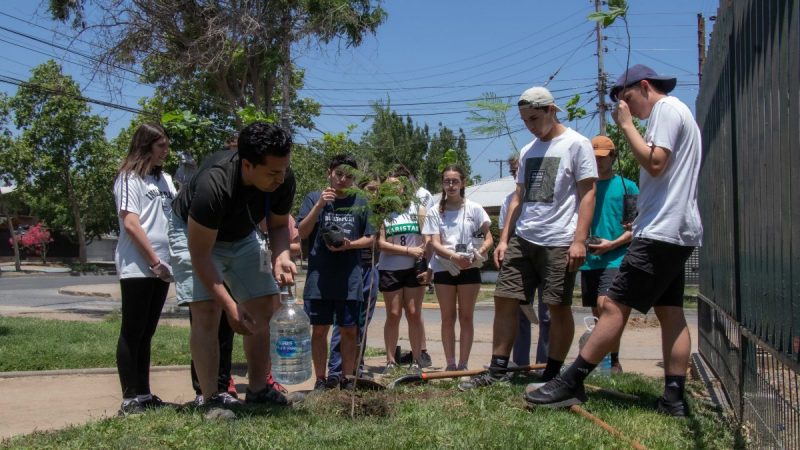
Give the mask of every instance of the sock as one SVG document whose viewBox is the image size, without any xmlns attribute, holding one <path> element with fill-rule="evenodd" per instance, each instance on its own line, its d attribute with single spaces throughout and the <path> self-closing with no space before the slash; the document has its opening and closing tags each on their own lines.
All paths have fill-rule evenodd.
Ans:
<svg viewBox="0 0 800 450">
<path fill-rule="evenodd" d="M 683 399 L 686 376 L 668 375 L 665 378 L 664 397 L 666 401 L 671 402 L 680 401 Z"/>
<path fill-rule="evenodd" d="M 619 364 L 619 352 L 612 352 L 610 354 L 612 366 L 613 365 Z"/>
<path fill-rule="evenodd" d="M 548 381 L 552 379 L 559 374 L 560 370 L 564 363 L 563 361 L 559 361 L 548 357 L 547 361 L 546 366 L 542 375 L 542 381 Z"/>
<path fill-rule="evenodd" d="M 597 365 L 590 363 L 582 358 L 582 356 L 578 355 L 577 359 L 566 369 L 562 375 L 562 379 L 570 386 L 576 386 L 582 382 Z"/>
<path fill-rule="evenodd" d="M 136 398 L 139 402 L 143 402 L 148 401 L 152 399 L 152 394 L 147 394 L 145 395 L 137 395 L 137 398 Z"/>
<path fill-rule="evenodd" d="M 503 375 L 506 371 L 508 364 L 509 360 L 508 356 L 495 355 L 493 354 L 490 361 L 489 373 L 493 376 L 499 376 Z"/>
</svg>

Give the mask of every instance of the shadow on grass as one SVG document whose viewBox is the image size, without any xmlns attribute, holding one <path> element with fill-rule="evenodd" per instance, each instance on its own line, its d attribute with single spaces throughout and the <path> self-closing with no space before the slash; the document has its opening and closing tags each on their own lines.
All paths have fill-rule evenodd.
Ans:
<svg viewBox="0 0 800 450">
<path fill-rule="evenodd" d="M 0 336 L 5 336 L 9 335 L 11 331 L 10 327 L 2 326 L 0 326 Z"/>
</svg>

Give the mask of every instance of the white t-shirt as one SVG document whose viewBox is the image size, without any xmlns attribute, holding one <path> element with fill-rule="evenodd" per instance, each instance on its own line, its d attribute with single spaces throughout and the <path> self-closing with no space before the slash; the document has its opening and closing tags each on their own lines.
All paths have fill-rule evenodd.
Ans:
<svg viewBox="0 0 800 450">
<path fill-rule="evenodd" d="M 424 243 L 424 239 L 419 223 L 420 223 L 418 215 L 419 210 L 419 206 L 412 203 L 404 213 L 401 214 L 391 213 L 384 223 L 386 241 L 393 244 L 410 247 L 419 247 Z M 413 268 L 416 259 L 412 256 L 390 253 L 382 250 L 379 259 L 379 265 L 380 270 L 399 270 Z"/>
<path fill-rule="evenodd" d="M 702 225 L 696 198 L 698 177 L 701 164 L 701 137 L 699 128 L 687 106 L 675 97 L 667 96 L 655 104 L 650 116 L 644 138 L 646 143 L 652 147 L 657 146 L 669 150 L 667 165 L 663 173 L 656 177 L 650 176 L 646 170 L 640 168 L 640 191 L 638 199 L 638 215 L 633 224 L 634 236 L 656 240 L 684 246 L 700 246 L 702 242 Z"/>
<path fill-rule="evenodd" d="M 550 141 L 543 141 L 537 138 L 523 148 L 520 153 L 520 161 L 516 182 L 523 185 L 523 195 L 520 213 L 515 228 L 517 236 L 535 244 L 543 246 L 570 246 L 576 230 L 579 202 L 577 181 L 598 177 L 594 153 L 590 140 L 568 127 L 564 132 Z"/>
<path fill-rule="evenodd" d="M 115 257 L 117 272 L 122 279 L 127 278 L 156 277 L 149 269 L 150 262 L 141 253 L 125 229 L 121 215 L 122 210 L 139 215 L 140 223 L 148 238 L 155 253 L 165 262 L 169 262 L 168 222 L 172 212 L 171 203 L 177 193 L 170 175 L 162 172 L 161 176 L 156 179 L 153 175 L 148 175 L 143 179 L 132 173 L 124 173 L 119 175 L 115 181 L 114 188 L 114 193 L 118 216 L 120 232 Z"/>
<path fill-rule="evenodd" d="M 505 199 L 501 206 L 498 218 L 498 228 L 501 230 L 505 228 L 506 217 L 510 203 L 511 199 L 516 192 L 515 191 L 508 194 Z"/>
<path fill-rule="evenodd" d="M 491 223 L 490 217 L 479 203 L 467 199 L 463 207 L 456 210 L 445 210 L 441 215 L 437 206 L 428 212 L 423 228 L 423 235 L 439 235 L 443 246 L 456 252 L 456 245 L 461 244 L 465 245 L 465 252 L 470 252 L 482 245 L 484 238 L 479 236 L 483 225 Z M 436 255 L 431 263 L 431 267 L 435 273 L 446 270 L 439 262 L 440 257 Z"/>
<path fill-rule="evenodd" d="M 415 195 L 419 201 L 421 206 L 427 209 L 431 209 L 431 203 L 433 199 L 432 193 L 423 187 L 419 187 L 415 193 Z"/>
</svg>

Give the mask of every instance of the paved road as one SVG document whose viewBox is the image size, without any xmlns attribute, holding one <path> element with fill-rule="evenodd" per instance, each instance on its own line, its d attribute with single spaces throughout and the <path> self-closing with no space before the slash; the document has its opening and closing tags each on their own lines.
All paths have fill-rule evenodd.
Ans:
<svg viewBox="0 0 800 450">
<path fill-rule="evenodd" d="M 28 276 L 0 277 L 0 306 L 12 307 L 42 308 L 75 311 L 86 310 L 111 311 L 118 302 L 96 297 L 82 296 L 70 296 L 58 294 L 58 289 L 67 286 L 114 283 L 118 282 L 117 277 L 112 275 L 98 275 L 75 276 L 57 274 L 37 275 Z"/>
</svg>

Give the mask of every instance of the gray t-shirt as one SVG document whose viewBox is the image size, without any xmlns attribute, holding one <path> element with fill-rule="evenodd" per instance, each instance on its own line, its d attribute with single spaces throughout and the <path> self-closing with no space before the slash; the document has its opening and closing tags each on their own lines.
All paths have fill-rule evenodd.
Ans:
<svg viewBox="0 0 800 450">
<path fill-rule="evenodd" d="M 640 169 L 640 191 L 638 199 L 638 215 L 633 224 L 633 233 L 635 237 L 647 238 L 683 246 L 700 246 L 702 242 L 702 225 L 696 198 L 698 177 L 701 164 L 701 138 L 700 131 L 688 107 L 675 97 L 667 96 L 656 103 L 651 113 L 644 138 L 646 143 L 652 147 L 657 146 L 670 151 L 665 172 L 654 178 L 644 169 Z"/>
<path fill-rule="evenodd" d="M 162 172 L 160 176 L 148 175 L 143 179 L 134 173 L 123 173 L 117 176 L 113 187 L 118 216 L 120 232 L 115 257 L 117 272 L 122 279 L 129 278 L 156 277 L 149 269 L 150 263 L 140 251 L 125 229 L 121 215 L 123 211 L 137 214 L 141 225 L 153 249 L 162 261 L 169 261 L 168 222 L 172 212 L 171 204 L 176 195 L 176 191 L 170 175 Z"/>
</svg>

